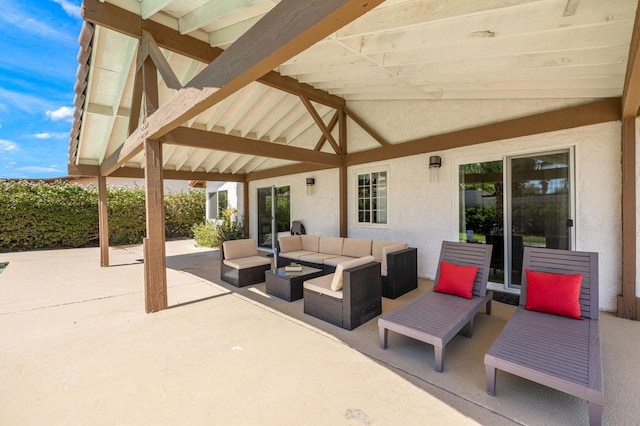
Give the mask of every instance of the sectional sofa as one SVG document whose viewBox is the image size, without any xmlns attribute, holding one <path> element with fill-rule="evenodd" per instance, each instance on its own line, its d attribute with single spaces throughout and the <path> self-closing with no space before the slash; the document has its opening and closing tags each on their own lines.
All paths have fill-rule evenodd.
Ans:
<svg viewBox="0 0 640 426">
<path fill-rule="evenodd" d="M 321 269 L 328 274 L 334 272 L 338 264 L 367 256 L 373 256 L 374 260 L 380 263 L 380 271 L 382 287 L 382 296 L 394 299 L 412 290 L 417 288 L 417 248 L 409 247 L 406 243 L 355 238 L 331 237 L 312 235 L 294 235 L 278 237 L 278 251 L 277 260 L 279 268 L 294 262 Z"/>
</svg>

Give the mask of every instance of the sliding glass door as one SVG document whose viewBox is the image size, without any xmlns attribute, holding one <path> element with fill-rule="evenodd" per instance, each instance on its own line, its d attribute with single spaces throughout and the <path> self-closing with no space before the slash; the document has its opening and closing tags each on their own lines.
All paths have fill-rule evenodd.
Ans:
<svg viewBox="0 0 640 426">
<path fill-rule="evenodd" d="M 275 219 L 277 232 L 286 232 L 290 230 L 290 193 L 289 186 L 274 188 L 269 187 L 265 188 L 258 188 L 257 192 L 258 198 L 257 202 L 258 208 L 258 245 L 262 247 L 272 247 L 272 190 L 275 194 L 276 200 L 276 210 Z"/>
<path fill-rule="evenodd" d="M 569 150 L 518 157 L 508 157 L 501 160 L 479 163 L 463 164 L 459 168 L 460 206 L 460 240 L 472 243 L 486 243 L 494 245 L 491 262 L 490 281 L 503 284 L 508 289 L 518 289 L 521 281 L 523 250 L 525 246 L 571 249 L 573 236 L 572 191 L 572 156 Z"/>
</svg>

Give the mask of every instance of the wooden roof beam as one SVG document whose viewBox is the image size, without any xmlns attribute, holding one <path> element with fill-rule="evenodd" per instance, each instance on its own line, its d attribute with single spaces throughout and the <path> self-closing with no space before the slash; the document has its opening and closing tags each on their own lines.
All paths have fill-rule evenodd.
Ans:
<svg viewBox="0 0 640 426">
<path fill-rule="evenodd" d="M 102 175 L 109 175 L 122 164 L 140 152 L 143 142 L 147 139 L 158 139 L 188 120 L 201 113 L 257 79 L 277 66 L 378 5 L 383 0 L 338 0 L 331 2 L 318 2 L 311 0 L 283 0 L 277 5 L 249 30 L 163 105 L 121 145 L 101 168 Z"/>
<path fill-rule="evenodd" d="M 336 167 L 342 165 L 342 160 L 338 155 L 301 148 L 244 138 L 230 135 L 183 127 L 178 127 L 165 136 L 160 138 L 163 143 L 196 148 L 208 149 L 246 155 L 250 155 L 326 165 Z"/>
<path fill-rule="evenodd" d="M 134 38 L 141 39 L 143 30 L 149 32 L 153 37 L 158 46 L 204 63 L 210 63 L 225 51 L 187 35 L 182 35 L 177 31 L 154 21 L 143 19 L 138 15 L 121 8 L 110 3 L 102 2 L 98 0 L 84 0 L 81 11 L 85 21 L 102 26 Z M 344 99 L 321 90 L 316 89 L 310 85 L 301 83 L 290 77 L 283 76 L 276 72 L 270 70 L 256 80 L 260 82 L 274 88 L 296 95 L 303 94 L 313 101 L 335 108 L 341 108 L 345 103 Z M 382 1 L 376 0 L 376 5 Z"/>
<path fill-rule="evenodd" d="M 595 124 L 619 120 L 621 112 L 621 105 L 620 98 L 611 98 L 586 104 L 485 125 L 427 137 L 364 151 L 348 154 L 346 158 L 346 165 L 349 166 L 402 157 L 455 148 L 489 142 L 585 126 Z"/>
<path fill-rule="evenodd" d="M 634 117 L 640 114 L 640 4 L 637 8 L 630 46 L 626 72 L 625 81 L 622 98 L 622 117 Z"/>
</svg>

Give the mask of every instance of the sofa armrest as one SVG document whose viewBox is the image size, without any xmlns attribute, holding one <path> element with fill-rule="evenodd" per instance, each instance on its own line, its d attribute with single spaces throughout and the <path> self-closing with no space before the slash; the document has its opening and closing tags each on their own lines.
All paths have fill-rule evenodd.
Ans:
<svg viewBox="0 0 640 426">
<path fill-rule="evenodd" d="M 418 284 L 417 269 L 417 248 L 413 247 L 408 248 L 387 254 L 387 276 L 383 277 L 382 296 L 394 299 L 407 292 L 417 288 Z"/>
<path fill-rule="evenodd" d="M 382 313 L 382 304 L 381 300 L 382 294 L 380 267 L 380 263 L 376 262 L 372 262 L 367 264 L 344 270 L 343 275 L 343 320 L 347 329 L 357 326 Z"/>
</svg>

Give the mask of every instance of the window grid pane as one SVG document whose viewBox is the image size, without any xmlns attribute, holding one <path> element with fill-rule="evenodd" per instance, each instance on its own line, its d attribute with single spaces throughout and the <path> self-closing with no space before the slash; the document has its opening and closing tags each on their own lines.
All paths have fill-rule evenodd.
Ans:
<svg viewBox="0 0 640 426">
<path fill-rule="evenodd" d="M 387 171 L 382 172 L 366 173 L 358 175 L 358 223 L 387 224 Z"/>
</svg>

